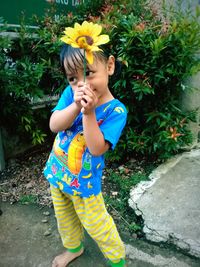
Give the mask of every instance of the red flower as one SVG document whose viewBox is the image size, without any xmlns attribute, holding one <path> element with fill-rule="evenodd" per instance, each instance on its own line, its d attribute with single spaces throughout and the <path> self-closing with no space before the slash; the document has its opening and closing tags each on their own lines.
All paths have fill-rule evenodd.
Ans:
<svg viewBox="0 0 200 267">
<path fill-rule="evenodd" d="M 145 27 L 145 23 L 143 22 L 139 23 L 139 24 L 135 26 L 135 30 L 140 31 L 144 31 Z"/>
<path fill-rule="evenodd" d="M 72 18 L 73 17 L 73 13 L 71 12 L 69 12 L 67 16 L 68 18 Z"/>
<path fill-rule="evenodd" d="M 172 128 L 171 126 L 170 128 L 170 134 L 171 132 L 170 138 L 175 140 L 176 141 L 177 141 L 177 137 L 182 136 L 185 134 L 177 133 L 177 131 L 176 127 Z"/>
</svg>

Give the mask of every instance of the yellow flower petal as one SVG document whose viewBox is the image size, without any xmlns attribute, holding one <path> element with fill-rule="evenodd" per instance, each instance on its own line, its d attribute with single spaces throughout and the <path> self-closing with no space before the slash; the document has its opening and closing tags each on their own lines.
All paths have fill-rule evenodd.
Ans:
<svg viewBox="0 0 200 267">
<path fill-rule="evenodd" d="M 97 24 L 93 24 L 91 21 L 91 23 L 85 24 L 84 27 L 83 31 L 85 35 L 87 35 L 93 37 L 93 38 L 97 36 L 101 33 L 102 29 L 103 28 L 99 25 Z"/>
<path fill-rule="evenodd" d="M 89 28 L 90 30 L 89 23 L 86 21 L 85 20 L 82 24 L 80 29 L 79 30 L 79 34 L 82 35 L 89 35 Z"/>
<path fill-rule="evenodd" d="M 72 42 L 70 45 L 74 48 L 80 48 L 80 46 L 76 43 Z"/>
<path fill-rule="evenodd" d="M 72 41 L 70 41 L 72 40 L 65 36 L 64 36 L 59 39 L 65 43 L 70 44 L 71 44 Z"/>
<path fill-rule="evenodd" d="M 102 31 L 102 27 L 99 25 L 97 24 L 96 23 L 91 31 L 91 35 L 95 36 L 94 37 L 98 36 L 101 32 Z"/>
<path fill-rule="evenodd" d="M 86 51 L 86 58 L 88 62 L 90 65 L 93 64 L 93 53 L 90 51 Z"/>
<path fill-rule="evenodd" d="M 110 40 L 108 35 L 101 35 L 97 37 L 99 39 L 95 42 L 95 46 L 101 45 L 106 43 L 110 41 L 108 40 Z"/>
<path fill-rule="evenodd" d="M 72 28 L 66 28 L 64 32 L 65 36 L 66 36 L 74 40 L 77 38 L 77 31 L 76 31 Z"/>
<path fill-rule="evenodd" d="M 109 36 L 104 34 L 105 35 L 100 35 L 100 34 L 102 30 L 102 26 L 95 24 L 91 22 L 84 21 L 81 25 L 79 23 L 75 23 L 74 28 L 68 27 L 66 27 L 64 33 L 65 35 L 61 37 L 61 40 L 66 43 L 76 48 L 85 49 L 86 53 L 86 58 L 89 64 L 93 64 L 93 52 L 95 51 L 99 51 L 101 50 L 98 46 L 106 43 L 109 42 Z"/>
<path fill-rule="evenodd" d="M 97 46 L 92 46 L 90 50 L 93 52 L 96 51 L 102 51 L 102 49 L 101 49 Z"/>
<path fill-rule="evenodd" d="M 75 23 L 74 28 L 75 30 L 79 30 L 81 27 L 82 26 L 78 23 Z"/>
<path fill-rule="evenodd" d="M 75 32 L 73 28 L 69 27 L 65 28 L 65 29 L 64 33 L 69 36 L 73 34 L 75 33 L 73 32 Z"/>
<path fill-rule="evenodd" d="M 85 21 L 82 23 L 82 26 L 83 30 L 88 30 L 91 26 L 91 24 L 89 22 Z"/>
<path fill-rule="evenodd" d="M 76 47 L 83 48 L 83 43 L 83 36 L 85 39 L 87 44 L 84 48 L 85 49 L 92 51 L 97 51 L 97 46 L 103 44 L 107 43 L 109 40 L 109 36 L 107 35 L 98 35 L 102 32 L 102 28 L 99 24 L 94 24 L 91 22 L 84 21 L 81 26 L 79 23 L 75 23 L 74 28 L 68 27 L 65 28 L 64 34 L 65 34 L 61 39 L 62 41 L 67 43 Z M 79 39 L 81 38 L 82 40 Z"/>
</svg>

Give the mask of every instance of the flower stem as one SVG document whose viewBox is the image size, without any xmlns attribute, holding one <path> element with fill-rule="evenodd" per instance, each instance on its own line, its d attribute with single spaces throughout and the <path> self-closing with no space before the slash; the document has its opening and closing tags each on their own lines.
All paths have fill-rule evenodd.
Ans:
<svg viewBox="0 0 200 267">
<path fill-rule="evenodd" d="M 83 72 L 84 78 L 84 83 L 86 79 L 86 57 L 85 48 L 84 50 L 84 60 L 83 64 L 84 70 L 83 68 L 84 74 Z"/>
</svg>

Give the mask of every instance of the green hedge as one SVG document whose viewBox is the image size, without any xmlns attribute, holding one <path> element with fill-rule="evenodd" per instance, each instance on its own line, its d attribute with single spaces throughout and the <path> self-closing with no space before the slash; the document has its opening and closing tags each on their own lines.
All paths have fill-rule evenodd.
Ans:
<svg viewBox="0 0 200 267">
<path fill-rule="evenodd" d="M 148 160 L 163 160 L 180 151 L 181 148 L 192 142 L 192 135 L 188 127 L 189 122 L 195 119 L 195 112 L 184 112 L 179 105 L 182 92 L 190 89 L 185 83 L 186 79 L 198 71 L 200 64 L 199 60 L 195 55 L 200 45 L 200 38 L 199 11 L 197 10 L 195 15 L 184 14 L 179 11 L 171 10 L 167 18 L 161 20 L 157 14 L 155 8 L 150 7 L 145 0 L 135 1 L 91 1 L 92 9 L 90 4 L 80 6 L 76 15 L 70 14 L 61 18 L 59 22 L 54 22 L 50 13 L 42 20 L 37 19 L 39 28 L 33 33 L 25 27 L 22 20 L 18 38 L 0 37 L 0 80 L 1 114 L 1 123 L 7 128 L 12 128 L 15 124 L 16 131 L 21 135 L 28 133 L 34 143 L 43 143 L 47 130 L 40 121 L 48 120 L 50 108 L 37 113 L 31 108 L 30 99 L 43 96 L 47 94 L 52 95 L 60 92 L 64 89 L 66 82 L 60 69 L 59 64 L 60 37 L 65 26 L 71 26 L 76 22 L 81 22 L 86 19 L 103 25 L 104 31 L 110 35 L 111 41 L 108 48 L 122 63 L 121 77 L 111 80 L 111 86 L 115 96 L 119 98 L 126 105 L 129 112 L 127 126 L 114 154 L 108 156 L 113 160 L 118 160 L 126 155 L 144 157 Z M 1 31 L 7 31 L 5 26 Z"/>
<path fill-rule="evenodd" d="M 189 112 L 184 112 L 180 107 L 180 99 L 183 91 L 193 89 L 186 86 L 185 81 L 189 77 L 198 71 L 200 66 L 199 58 L 194 56 L 200 48 L 200 34 L 199 13 L 198 9 L 195 17 L 188 13 L 186 14 L 171 9 L 169 16 L 166 20 L 161 20 L 155 13 L 155 9 L 150 11 L 149 7 L 144 5 L 146 1 L 141 1 L 141 5 L 136 10 L 143 10 L 139 17 L 135 10 L 134 6 L 128 6 L 128 2 L 118 10 L 118 18 L 113 20 L 111 32 L 113 49 L 118 55 L 124 63 L 121 79 L 114 83 L 114 89 L 116 93 L 127 106 L 129 110 L 128 123 L 124 137 L 123 143 L 121 143 L 122 148 L 125 147 L 129 153 L 134 152 L 147 158 L 152 159 L 165 159 L 178 152 L 183 147 L 192 142 L 192 135 L 188 127 L 189 120 L 195 121 L 195 111 Z M 108 18 L 112 20 L 109 13 Z"/>
</svg>

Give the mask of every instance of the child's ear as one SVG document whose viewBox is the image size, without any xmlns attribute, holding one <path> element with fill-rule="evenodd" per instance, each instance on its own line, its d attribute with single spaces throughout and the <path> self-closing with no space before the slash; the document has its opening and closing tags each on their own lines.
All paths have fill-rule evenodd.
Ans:
<svg viewBox="0 0 200 267">
<path fill-rule="evenodd" d="M 110 75 L 110 76 L 114 74 L 115 68 L 115 60 L 114 56 L 110 55 L 112 56 L 109 56 L 107 64 L 108 71 L 108 75 Z"/>
</svg>

